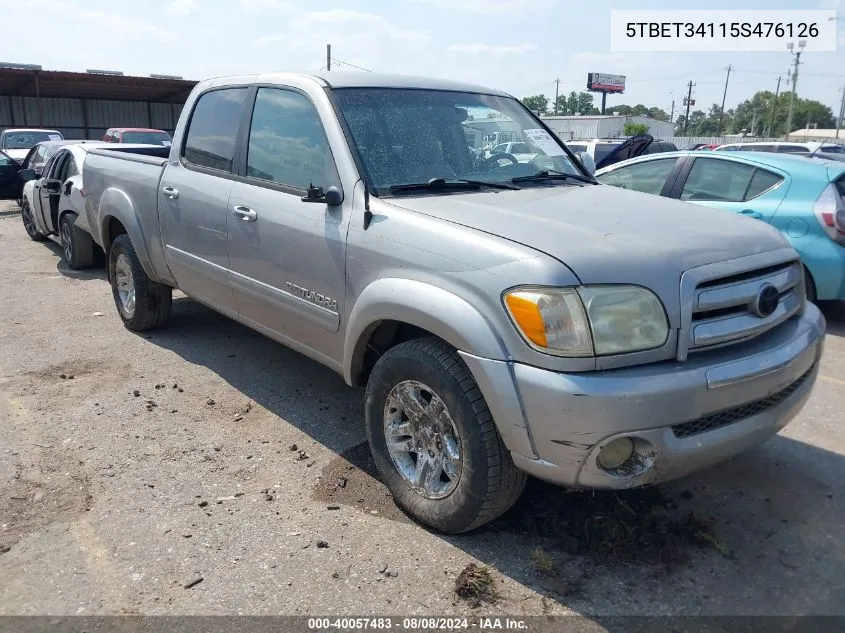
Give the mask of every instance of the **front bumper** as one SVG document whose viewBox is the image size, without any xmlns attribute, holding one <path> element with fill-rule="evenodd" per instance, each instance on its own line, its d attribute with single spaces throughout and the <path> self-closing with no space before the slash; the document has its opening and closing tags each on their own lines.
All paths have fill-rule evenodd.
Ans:
<svg viewBox="0 0 845 633">
<path fill-rule="evenodd" d="M 569 487 L 620 489 L 670 480 L 726 459 L 773 436 L 799 412 L 813 388 L 823 347 L 825 321 L 818 309 L 809 303 L 803 315 L 748 343 L 692 355 L 684 362 L 665 362 L 610 371 L 571 374 L 558 373 L 525 365 L 470 358 L 468 363 L 473 374 L 484 373 L 478 383 L 517 466 L 536 477 Z M 597 465 L 596 457 L 601 448 L 617 437 L 631 437 L 637 447 L 632 463 L 620 471 L 608 472 Z M 497 382 L 489 374 L 502 371 L 488 364 L 508 365 L 520 406 L 508 404 L 507 389 L 499 388 L 488 397 L 488 391 Z M 526 440 L 516 431 L 525 428 Z"/>
</svg>

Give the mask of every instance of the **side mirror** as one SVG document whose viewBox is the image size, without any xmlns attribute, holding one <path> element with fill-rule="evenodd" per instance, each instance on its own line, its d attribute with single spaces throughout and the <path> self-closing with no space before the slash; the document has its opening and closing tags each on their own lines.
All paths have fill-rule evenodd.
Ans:
<svg viewBox="0 0 845 633">
<path fill-rule="evenodd" d="M 23 169 L 18 172 L 19 177 L 25 182 L 38 179 L 39 175 L 35 170 L 31 169 Z"/>
<path fill-rule="evenodd" d="M 583 152 L 578 152 L 577 156 L 585 168 L 592 174 L 596 171 L 596 165 L 594 160 L 590 154 L 582 151 Z"/>
<path fill-rule="evenodd" d="M 321 203 L 330 206 L 339 206 L 343 201 L 343 193 L 337 186 L 331 186 L 325 191 L 320 187 L 310 185 L 305 196 L 301 198 L 301 202 L 314 203 Z"/>
<path fill-rule="evenodd" d="M 54 194 L 59 194 L 61 190 L 61 183 L 56 180 L 48 180 L 44 186 L 45 190 L 49 193 Z"/>
</svg>

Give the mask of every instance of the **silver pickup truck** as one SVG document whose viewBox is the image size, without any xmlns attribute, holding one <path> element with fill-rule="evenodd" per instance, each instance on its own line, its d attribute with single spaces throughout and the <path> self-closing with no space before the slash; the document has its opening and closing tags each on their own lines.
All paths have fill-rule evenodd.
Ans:
<svg viewBox="0 0 845 633">
<path fill-rule="evenodd" d="M 717 462 L 772 437 L 797 414 L 809 396 L 816 377 L 826 323 L 817 308 L 806 300 L 800 260 L 776 230 L 751 219 L 598 184 L 579 160 L 521 102 L 502 92 L 465 84 L 403 77 L 329 72 L 322 75 L 274 74 L 221 78 L 200 82 L 186 103 L 171 146 L 146 153 L 97 148 L 88 153 L 83 174 L 88 225 L 108 256 L 108 273 L 118 311 L 128 329 L 143 330 L 162 325 L 170 314 L 172 287 L 339 372 L 349 385 L 366 385 L 365 424 L 375 463 L 398 504 L 415 518 L 445 532 L 466 532 L 499 516 L 518 499 L 528 474 L 568 487 L 617 489 L 661 482 Z M 532 161 L 475 152 L 492 129 L 532 146 Z"/>
</svg>

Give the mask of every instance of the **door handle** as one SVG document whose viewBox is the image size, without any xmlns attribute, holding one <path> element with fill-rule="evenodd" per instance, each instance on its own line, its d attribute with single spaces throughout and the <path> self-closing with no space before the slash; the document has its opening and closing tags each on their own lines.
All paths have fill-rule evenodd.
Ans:
<svg viewBox="0 0 845 633">
<path fill-rule="evenodd" d="M 254 221 L 257 219 L 257 215 L 256 211 L 246 206 L 242 205 L 235 205 L 233 208 L 233 215 L 234 215 L 244 221 Z"/>
<path fill-rule="evenodd" d="M 750 209 L 746 209 L 739 212 L 742 216 L 743 215 L 757 219 L 761 219 L 763 217 L 761 213 L 755 211 Z"/>
<path fill-rule="evenodd" d="M 169 186 L 162 187 L 162 192 L 164 196 L 170 199 L 176 199 L 180 196 L 178 190 L 174 188 Z"/>
</svg>

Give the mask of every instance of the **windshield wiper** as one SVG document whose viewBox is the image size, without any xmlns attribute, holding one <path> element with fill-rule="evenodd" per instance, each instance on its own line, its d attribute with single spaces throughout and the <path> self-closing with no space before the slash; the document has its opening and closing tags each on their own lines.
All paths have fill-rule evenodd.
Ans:
<svg viewBox="0 0 845 633">
<path fill-rule="evenodd" d="M 419 190 L 423 189 L 433 191 L 437 191 L 445 189 L 479 189 L 483 187 L 498 189 L 519 190 L 520 188 L 511 184 L 500 182 L 492 182 L 463 179 L 457 179 L 433 178 L 428 181 L 423 183 L 412 183 L 389 186 L 389 192 L 394 193 L 402 191 Z"/>
<path fill-rule="evenodd" d="M 596 184 L 593 179 L 577 174 L 573 174 L 551 170 L 544 170 L 532 175 L 512 178 L 511 182 L 515 183 L 520 182 L 524 182 L 548 180 L 565 180 L 570 179 L 592 184 Z"/>
</svg>

